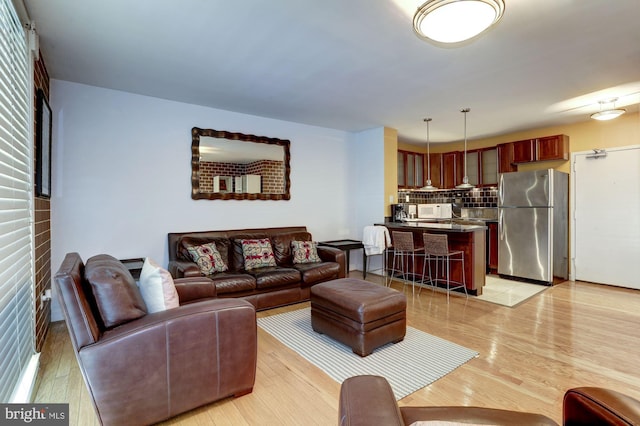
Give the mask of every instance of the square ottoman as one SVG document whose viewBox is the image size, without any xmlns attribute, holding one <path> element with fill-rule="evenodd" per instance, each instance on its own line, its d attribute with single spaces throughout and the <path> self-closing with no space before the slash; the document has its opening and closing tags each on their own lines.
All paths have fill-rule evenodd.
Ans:
<svg viewBox="0 0 640 426">
<path fill-rule="evenodd" d="M 313 330 L 319 333 L 324 334 L 352 348 L 353 352 L 363 357 L 372 353 L 374 349 L 391 342 L 396 343 L 403 340 L 406 332 L 406 299 L 403 293 L 396 290 L 361 280 L 350 278 L 344 278 L 317 284 L 311 288 L 311 321 Z"/>
</svg>

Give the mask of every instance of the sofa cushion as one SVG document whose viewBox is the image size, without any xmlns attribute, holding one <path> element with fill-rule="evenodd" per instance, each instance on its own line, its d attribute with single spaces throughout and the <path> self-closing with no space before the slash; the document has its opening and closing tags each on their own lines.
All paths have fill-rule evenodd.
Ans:
<svg viewBox="0 0 640 426">
<path fill-rule="evenodd" d="M 270 240 L 267 237 L 262 239 L 245 239 L 241 240 L 244 262 L 244 269 L 249 270 L 259 268 L 276 266 L 276 262 L 274 256 Z"/>
<path fill-rule="evenodd" d="M 261 290 L 272 288 L 283 287 L 298 284 L 301 279 L 301 275 L 299 271 L 291 268 L 273 267 L 267 267 L 263 268 L 260 268 L 247 271 L 255 277 L 256 283 L 256 289 Z"/>
<path fill-rule="evenodd" d="M 214 241 L 197 246 L 193 246 L 191 245 L 187 246 L 187 250 L 191 258 L 198 266 L 203 275 L 210 275 L 217 272 L 225 272 L 228 268 L 227 264 L 223 261 L 221 256 Z"/>
<path fill-rule="evenodd" d="M 179 307 L 179 297 L 173 279 L 167 270 L 163 269 L 154 261 L 147 257 L 144 262 L 138 284 L 142 296 L 145 302 L 148 313 L 156 312 Z"/>
<path fill-rule="evenodd" d="M 231 293 L 250 291 L 255 290 L 256 286 L 256 280 L 252 275 L 237 273 L 222 272 L 224 273 L 218 273 L 209 277 L 213 282 L 215 286 L 217 295 L 221 295 Z"/>
<path fill-rule="evenodd" d="M 309 286 L 313 284 L 338 278 L 340 273 L 340 265 L 335 262 L 322 262 L 318 263 L 306 263 L 294 265 L 294 268 L 301 272 L 303 287 Z"/>
<path fill-rule="evenodd" d="M 147 314 L 147 309 L 139 289 L 130 273 L 124 265 L 112 256 L 103 254 L 89 258 L 85 265 L 85 278 L 90 283 L 92 292 L 102 320 L 105 327 L 110 328 L 141 317 Z"/>
<path fill-rule="evenodd" d="M 295 241 L 295 240 L 291 242 L 293 255 L 293 264 L 314 263 L 321 262 L 320 258 L 317 251 L 317 242 L 309 241 Z"/>
<path fill-rule="evenodd" d="M 273 235 L 271 239 L 277 265 L 284 266 L 291 266 L 293 263 L 292 241 L 311 241 L 312 237 L 310 233 L 306 231 L 293 231 L 291 232 L 284 232 Z"/>
</svg>

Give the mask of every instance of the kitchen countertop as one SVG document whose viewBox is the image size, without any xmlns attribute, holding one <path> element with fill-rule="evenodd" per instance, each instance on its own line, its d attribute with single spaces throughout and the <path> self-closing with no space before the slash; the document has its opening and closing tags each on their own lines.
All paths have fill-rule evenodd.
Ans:
<svg viewBox="0 0 640 426">
<path fill-rule="evenodd" d="M 409 228 L 415 229 L 416 228 L 441 230 L 455 232 L 471 232 L 481 230 L 485 230 L 487 226 L 481 225 L 472 225 L 452 223 L 417 222 L 386 222 L 382 225 L 390 227 Z"/>
</svg>

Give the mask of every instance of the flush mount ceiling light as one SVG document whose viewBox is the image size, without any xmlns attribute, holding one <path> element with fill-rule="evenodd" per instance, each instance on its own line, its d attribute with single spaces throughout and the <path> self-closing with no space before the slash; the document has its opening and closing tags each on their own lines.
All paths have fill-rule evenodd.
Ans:
<svg viewBox="0 0 640 426">
<path fill-rule="evenodd" d="M 627 111 L 624 109 L 615 109 L 615 103 L 619 98 L 614 98 L 609 100 L 599 101 L 600 107 L 600 111 L 595 113 L 590 116 L 593 119 L 602 121 L 615 119 Z M 603 106 L 606 104 L 612 104 L 614 108 L 603 110 Z"/>
<path fill-rule="evenodd" d="M 463 182 L 455 187 L 458 189 L 471 189 L 475 187 L 468 182 L 467 167 L 467 114 L 470 110 L 470 108 L 464 108 L 460 110 L 464 115 L 464 173 Z"/>
<path fill-rule="evenodd" d="M 430 143 L 429 130 L 429 123 L 433 120 L 430 118 L 426 118 L 422 120 L 427 123 L 427 156 L 426 160 L 427 164 L 427 180 L 426 185 L 419 189 L 426 191 L 433 191 L 439 188 L 432 186 L 431 176 L 430 171 L 430 154 L 429 147 Z"/>
<path fill-rule="evenodd" d="M 420 37 L 430 39 L 442 43 L 457 43 L 472 38 L 481 33 L 500 20 L 504 12 L 505 7 L 504 0 L 429 0 L 419 7 L 414 16 L 413 23 L 414 30 Z"/>
</svg>

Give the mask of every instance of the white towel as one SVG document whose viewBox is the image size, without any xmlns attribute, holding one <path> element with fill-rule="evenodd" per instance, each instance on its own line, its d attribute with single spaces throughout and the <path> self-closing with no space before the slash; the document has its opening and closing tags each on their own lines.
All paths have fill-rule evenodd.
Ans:
<svg viewBox="0 0 640 426">
<path fill-rule="evenodd" d="M 384 253 L 384 250 L 391 245 L 391 238 L 388 230 L 385 226 L 376 225 L 372 226 L 365 226 L 363 233 L 363 243 L 366 256 L 377 255 Z"/>
</svg>

